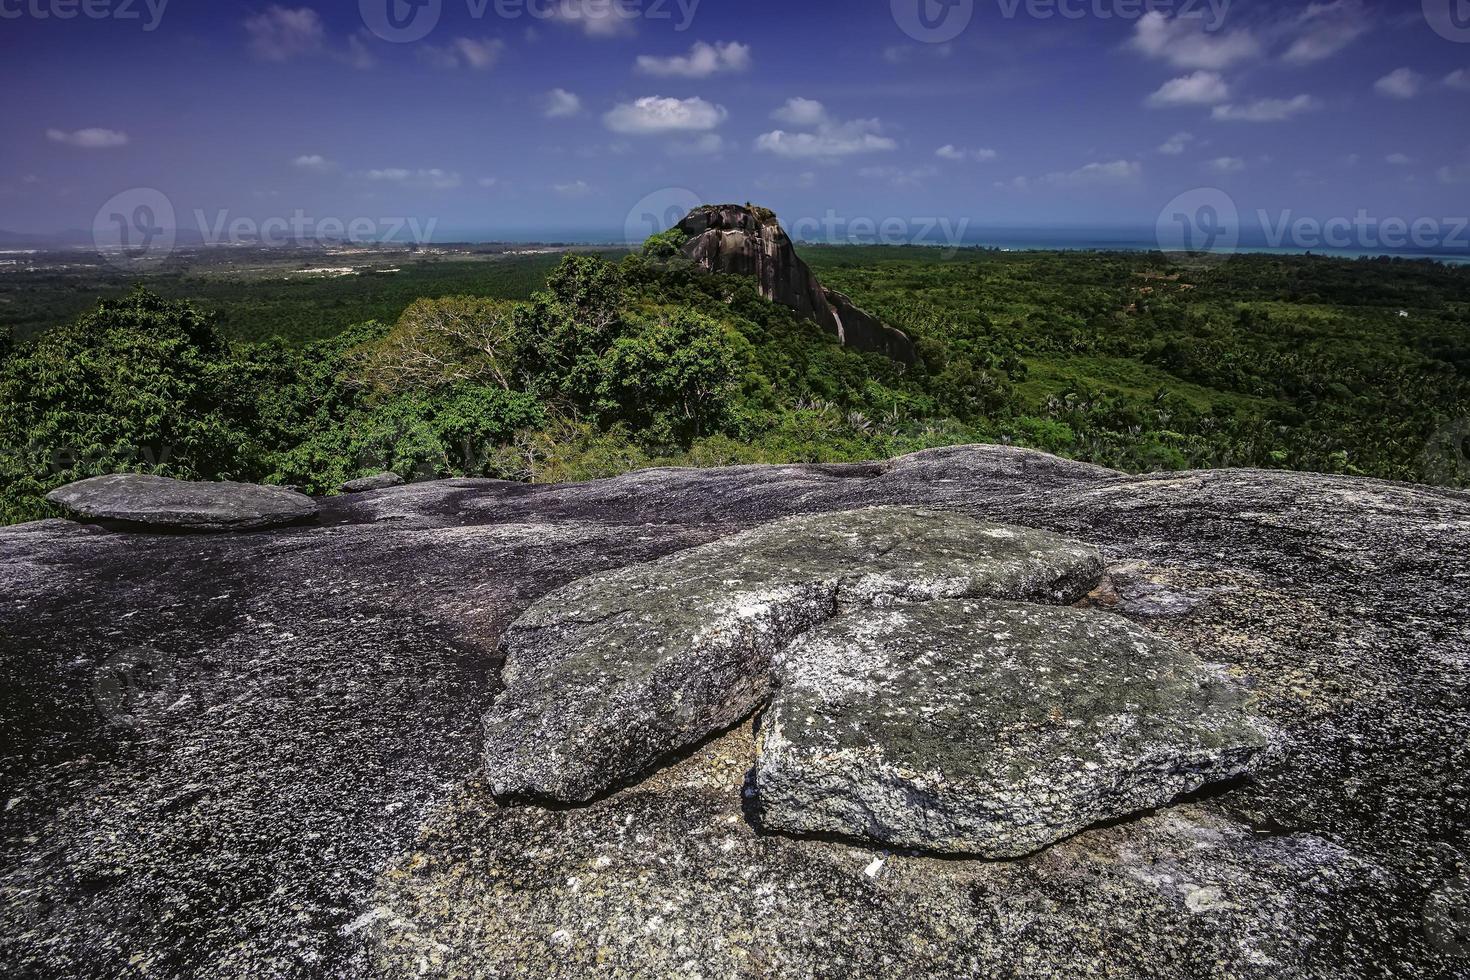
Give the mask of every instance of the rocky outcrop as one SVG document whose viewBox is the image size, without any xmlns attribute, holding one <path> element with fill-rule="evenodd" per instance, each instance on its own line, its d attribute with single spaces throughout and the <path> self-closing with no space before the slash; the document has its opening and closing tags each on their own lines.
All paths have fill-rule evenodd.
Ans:
<svg viewBox="0 0 1470 980">
<path fill-rule="evenodd" d="M 115 522 L 168 531 L 211 532 L 249 531 L 304 521 L 316 515 L 316 503 L 300 493 L 275 487 L 227 482 L 188 482 L 141 474 L 114 474 L 75 482 L 50 493 L 47 500 L 82 520 L 100 522 Z"/>
<path fill-rule="evenodd" d="M 845 615 L 803 636 L 777 658 L 778 693 L 762 722 L 753 788 L 766 828 L 855 836 L 886 846 L 1002 858 L 1023 856 L 1101 822 L 1161 806 L 1204 785 L 1245 775 L 1268 740 L 1245 708 L 1245 693 L 1188 653 L 1111 614 L 1009 602 L 954 600 Z"/>
<path fill-rule="evenodd" d="M 755 278 L 764 297 L 789 308 L 815 323 L 846 346 L 882 354 L 908 365 L 917 362 L 917 352 L 908 336 L 854 305 L 847 296 L 824 287 L 796 252 L 793 243 L 770 210 L 733 204 L 696 208 L 676 226 L 689 237 L 682 253 L 707 271 Z"/>
<path fill-rule="evenodd" d="M 497 793 L 584 803 L 672 752 L 685 749 L 747 717 L 771 694 L 773 657 L 795 637 L 850 608 L 965 596 L 1073 599 L 1088 591 L 1103 569 L 1096 549 L 1044 532 L 978 522 L 962 515 L 908 508 L 873 508 L 841 514 L 792 518 L 654 562 L 579 581 L 536 602 L 506 633 L 505 692 L 486 718 L 486 775 Z"/>
<path fill-rule="evenodd" d="M 341 492 L 345 494 L 352 494 L 363 493 L 400 486 L 405 482 L 401 476 L 392 472 L 379 473 L 348 481 L 342 485 Z"/>
<path fill-rule="evenodd" d="M 1252 470 L 1129 476 L 1012 447 L 938 449 L 886 463 L 656 470 L 572 486 L 533 486 L 474 480 L 435 481 L 320 501 L 319 523 L 242 535 L 139 535 L 57 520 L 0 530 L 0 957 L 13 977 L 472 976 L 918 976 L 1440 980 L 1466 972 L 1460 933 L 1470 861 L 1470 617 L 1465 600 L 1470 494 L 1362 479 Z M 1019 860 L 938 859 L 852 838 L 796 837 L 764 826 L 749 780 L 763 732 L 737 726 L 584 806 L 502 805 L 485 781 L 483 714 L 501 695 L 502 642 L 512 621 L 573 582 L 660 560 L 781 519 L 877 507 L 917 507 L 1045 531 L 1096 545 L 1108 566 L 1091 604 L 1221 670 L 1248 692 L 1280 748 L 1255 774 L 1154 812 L 1091 828 Z"/>
</svg>

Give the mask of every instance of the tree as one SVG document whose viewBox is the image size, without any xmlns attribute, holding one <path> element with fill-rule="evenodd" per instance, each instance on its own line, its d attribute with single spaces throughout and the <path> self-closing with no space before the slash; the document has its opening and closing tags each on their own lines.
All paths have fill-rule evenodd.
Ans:
<svg viewBox="0 0 1470 980">
<path fill-rule="evenodd" d="M 521 338 L 515 303 L 467 296 L 419 300 L 410 305 L 384 339 L 364 349 L 353 372 L 354 379 L 381 395 L 407 388 L 429 389 L 458 384 L 492 384 L 506 390 L 511 389 L 515 365 L 520 352 Z"/>
</svg>

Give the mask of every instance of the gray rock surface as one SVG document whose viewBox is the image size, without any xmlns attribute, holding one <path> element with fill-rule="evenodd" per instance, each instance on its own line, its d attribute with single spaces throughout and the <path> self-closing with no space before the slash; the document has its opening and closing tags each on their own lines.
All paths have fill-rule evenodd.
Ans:
<svg viewBox="0 0 1470 980">
<path fill-rule="evenodd" d="M 402 486 L 405 481 L 398 474 L 391 472 L 382 472 L 345 482 L 341 488 L 341 492 L 348 494 L 362 493 Z"/>
<path fill-rule="evenodd" d="M 509 627 L 505 640 L 504 693 L 486 717 L 486 775 L 498 793 L 582 803 L 637 774 L 663 756 L 691 746 L 747 717 L 771 693 L 771 658 L 793 638 L 848 608 L 976 595 L 1072 601 L 1092 587 L 1103 569 L 1097 550 L 1043 531 L 985 523 L 956 513 L 891 507 L 790 518 L 664 559 L 581 580 L 538 601 Z"/>
<path fill-rule="evenodd" d="M 1158 807 L 1210 783 L 1246 775 L 1268 739 L 1246 710 L 1245 693 L 1186 652 L 1110 613 L 1018 603 L 956 599 L 908 607 L 853 612 L 807 633 L 777 656 L 778 691 L 761 720 L 760 753 L 753 780 L 764 827 L 789 831 L 864 837 L 881 845 L 1001 858 L 1024 856 L 1092 825 Z"/>
<path fill-rule="evenodd" d="M 879 976 L 1301 980 L 1451 980 L 1470 968 L 1452 931 L 1470 864 L 1470 570 L 1470 494 L 1361 479 L 1251 470 L 1130 476 L 1011 447 L 940 449 L 882 464 L 653 471 L 568 487 L 451 480 L 322 501 L 319 524 L 244 535 L 133 535 L 57 520 L 0 530 L 0 959 L 14 977 L 298 977 Z M 1030 857 L 1002 862 L 935 858 L 761 831 L 739 798 L 756 758 L 751 732 L 738 727 L 633 785 L 583 808 L 500 807 L 484 784 L 481 716 L 497 692 L 506 627 L 541 597 L 578 579 L 663 557 L 784 517 L 879 505 L 924 506 L 1056 532 L 1100 545 L 1111 568 L 1132 566 L 1169 593 L 1209 598 L 1187 615 L 1140 618 L 1139 626 L 1227 669 L 1278 732 L 1283 751 L 1250 781 L 1222 786 L 1160 813 L 1089 830 Z M 140 661 L 168 669 L 131 674 Z"/>
<path fill-rule="evenodd" d="M 734 205 L 721 205 L 696 208 L 677 227 L 690 237 L 682 252 L 707 271 L 755 278 L 764 297 L 787 307 L 815 323 L 846 346 L 881 354 L 910 365 L 919 359 L 910 337 L 856 306 L 845 294 L 824 287 L 797 253 L 791 240 L 770 210 Z"/>
<path fill-rule="evenodd" d="M 46 499 L 83 521 L 127 523 L 141 528 L 201 532 L 247 531 L 299 522 L 314 517 L 318 506 L 309 498 L 293 491 L 258 485 L 227 482 L 189 482 L 142 474 L 115 474 L 82 480 L 54 490 Z"/>
</svg>

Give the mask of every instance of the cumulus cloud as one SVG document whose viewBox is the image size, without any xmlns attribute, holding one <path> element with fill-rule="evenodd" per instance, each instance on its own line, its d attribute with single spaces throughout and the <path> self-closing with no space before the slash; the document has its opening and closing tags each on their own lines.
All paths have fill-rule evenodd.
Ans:
<svg viewBox="0 0 1470 980">
<path fill-rule="evenodd" d="M 311 172 L 322 173 L 330 172 L 336 168 L 336 164 L 332 161 L 320 154 L 307 154 L 296 157 L 292 162 L 293 167 Z"/>
<path fill-rule="evenodd" d="M 585 197 L 591 194 L 592 190 L 591 186 L 584 180 L 579 179 L 571 182 L 553 184 L 552 188 L 554 192 L 563 197 L 572 199 Z"/>
<path fill-rule="evenodd" d="M 713 45 L 703 42 L 696 42 L 688 54 L 665 57 L 642 55 L 637 58 L 635 68 L 639 73 L 663 77 L 706 78 L 719 73 L 741 72 L 747 70 L 751 63 L 751 55 L 749 46 L 736 42 L 718 42 Z"/>
<path fill-rule="evenodd" d="M 821 102 L 799 97 L 790 99 L 772 113 L 772 118 L 780 122 L 799 127 L 815 126 L 826 122 L 828 118 L 825 107 Z"/>
<path fill-rule="evenodd" d="M 1465 69 L 1460 69 L 1453 72 L 1444 78 L 1443 83 L 1446 87 L 1463 91 L 1470 91 L 1470 72 Z"/>
<path fill-rule="evenodd" d="M 271 5 L 263 12 L 249 17 L 243 22 L 248 38 L 248 48 L 255 57 L 268 61 L 283 62 L 299 57 L 324 56 L 360 69 L 372 68 L 376 63 L 364 39 L 371 36 L 363 32 L 348 37 L 342 46 L 330 43 L 323 23 L 316 11 L 308 7 L 293 8 Z"/>
<path fill-rule="evenodd" d="M 1187 132 L 1179 132 L 1171 136 L 1157 148 L 1159 153 L 1174 156 L 1182 155 L 1186 150 L 1189 144 L 1195 140 L 1194 134 Z"/>
<path fill-rule="evenodd" d="M 833 118 L 822 103 L 804 98 L 792 98 L 772 113 L 772 118 L 805 131 L 794 132 L 778 129 L 760 135 L 755 142 L 758 150 L 790 158 L 823 158 L 832 159 L 866 153 L 891 151 L 897 148 L 896 141 L 882 134 L 882 123 L 876 119 L 860 119 L 844 121 Z"/>
<path fill-rule="evenodd" d="M 1331 57 L 1344 49 L 1369 31 L 1372 19 L 1359 0 L 1336 0 L 1329 3 L 1311 3 L 1296 19 L 1290 29 L 1297 34 L 1282 57 L 1289 64 L 1303 65 L 1315 63 Z"/>
<path fill-rule="evenodd" d="M 120 147 L 130 143 L 130 137 L 125 132 L 103 128 L 92 127 L 69 131 L 53 128 L 46 131 L 47 140 L 82 149 L 103 149 Z"/>
<path fill-rule="evenodd" d="M 273 4 L 263 12 L 246 19 L 245 24 L 251 52 L 261 59 L 272 61 L 285 61 L 295 57 L 314 53 L 322 49 L 325 39 L 325 29 L 319 15 L 312 8 L 286 8 Z"/>
<path fill-rule="evenodd" d="M 1243 105 L 1228 104 L 1216 106 L 1212 114 L 1213 119 L 1220 121 L 1253 122 L 1260 123 L 1286 121 L 1302 113 L 1320 108 L 1320 102 L 1310 95 L 1302 94 L 1289 99 L 1267 98 Z"/>
<path fill-rule="evenodd" d="M 1408 155 L 1400 152 L 1396 152 L 1385 157 L 1385 161 L 1391 165 L 1400 166 L 1405 166 L 1412 165 L 1413 161 Z"/>
<path fill-rule="evenodd" d="M 1237 173 L 1246 169 L 1246 164 L 1244 160 L 1238 157 L 1225 156 L 1209 161 L 1207 167 L 1211 172 L 1222 175 Z"/>
<path fill-rule="evenodd" d="M 1379 79 L 1374 86 L 1376 92 L 1385 97 L 1401 99 L 1411 99 L 1419 93 L 1424 83 L 1424 76 L 1404 66 Z"/>
<path fill-rule="evenodd" d="M 1215 105 L 1227 101 L 1230 97 L 1229 85 L 1218 72 L 1202 70 L 1168 81 L 1148 98 L 1147 105 L 1157 108 L 1183 106 Z"/>
<path fill-rule="evenodd" d="M 1140 162 L 1121 160 L 1107 162 L 1092 162 L 1072 171 L 1050 173 L 1036 179 L 1020 176 L 1008 181 L 996 182 L 995 187 L 1007 190 L 1025 191 L 1040 185 L 1055 187 L 1078 187 L 1125 184 L 1137 181 L 1142 176 L 1142 166 Z"/>
<path fill-rule="evenodd" d="M 1150 11 L 1137 21 L 1129 47 L 1151 58 L 1164 61 L 1177 68 L 1185 69 L 1222 70 L 1240 62 L 1260 57 L 1263 45 L 1247 30 L 1210 32 L 1206 28 L 1206 20 L 1198 17 L 1170 17 L 1159 11 Z"/>
<path fill-rule="evenodd" d="M 457 189 L 462 183 L 461 174 L 443 170 L 439 168 L 385 168 L 366 171 L 362 176 L 370 181 L 395 183 L 408 187 L 439 190 Z"/>
<path fill-rule="evenodd" d="M 609 2 L 605 0 L 558 0 L 550 5 L 551 18 L 554 22 L 579 29 L 588 37 L 609 38 L 627 35 L 634 33 L 634 20 L 638 14 L 636 9 L 624 3 Z"/>
<path fill-rule="evenodd" d="M 942 159 L 957 162 L 967 161 L 986 162 L 995 161 L 998 157 L 997 151 L 989 148 L 982 148 L 971 150 L 959 148 L 951 144 L 947 144 L 937 149 L 935 155 Z"/>
<path fill-rule="evenodd" d="M 544 97 L 543 104 L 543 115 L 547 118 L 568 118 L 580 114 L 582 110 L 582 102 L 579 96 L 565 89 L 555 88 Z"/>
<path fill-rule="evenodd" d="M 486 39 L 480 40 L 464 37 L 454 38 L 447 46 L 419 45 L 417 49 L 421 58 L 434 66 L 447 69 L 466 67 L 480 71 L 489 70 L 497 64 L 506 49 L 505 41 L 497 39 Z"/>
<path fill-rule="evenodd" d="M 620 103 L 603 116 L 604 124 L 612 131 L 625 134 L 650 134 L 705 131 L 716 129 L 729 115 L 723 106 L 712 104 L 700 98 L 682 99 L 648 96 L 631 103 Z"/>
</svg>

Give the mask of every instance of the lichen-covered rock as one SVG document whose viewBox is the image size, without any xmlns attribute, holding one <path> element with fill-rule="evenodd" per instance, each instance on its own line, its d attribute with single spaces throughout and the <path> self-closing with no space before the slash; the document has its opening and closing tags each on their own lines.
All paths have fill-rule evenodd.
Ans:
<svg viewBox="0 0 1470 980">
<path fill-rule="evenodd" d="M 959 514 L 909 508 L 874 508 L 841 514 L 795 517 L 655 562 L 579 581 L 535 603 L 506 632 L 505 693 L 486 717 L 487 775 L 498 793 L 579 802 L 591 799 L 671 752 L 687 747 L 749 715 L 771 692 L 771 657 L 794 637 L 831 618 L 841 609 L 966 596 L 988 596 L 1069 601 L 1087 592 L 1103 569 L 1096 549 L 1046 532 L 974 521 Z"/>
<path fill-rule="evenodd" d="M 340 490 L 345 494 L 356 494 L 397 487 L 403 485 L 405 481 L 398 474 L 391 472 L 383 472 L 344 482 Z"/>
<path fill-rule="evenodd" d="M 49 493 L 47 500 L 83 521 L 124 523 L 142 528 L 200 532 L 246 531 L 300 522 L 314 516 L 318 506 L 309 498 L 297 492 L 274 487 L 228 482 L 189 482 L 142 474 L 114 474 L 78 481 Z"/>
<path fill-rule="evenodd" d="M 1112 614 L 1020 603 L 956 600 L 851 613 L 806 634 L 778 656 L 779 689 L 762 719 L 760 759 L 754 777 L 765 826 L 772 829 L 862 837 L 883 845 L 1001 858 L 1022 856 L 1098 823 L 1163 805 L 1206 784 L 1246 774 L 1267 739 L 1246 711 L 1244 692 L 1204 666 L 1196 657 Z"/>
</svg>

